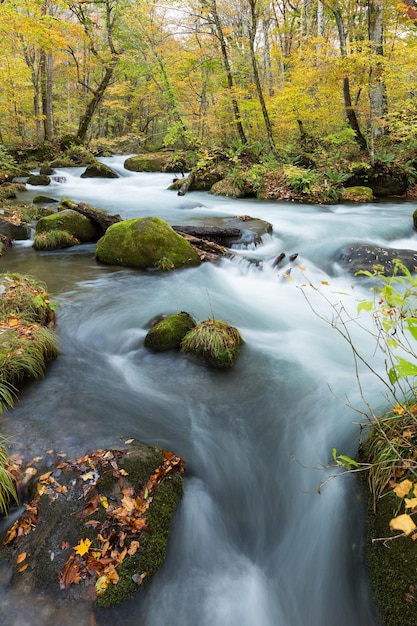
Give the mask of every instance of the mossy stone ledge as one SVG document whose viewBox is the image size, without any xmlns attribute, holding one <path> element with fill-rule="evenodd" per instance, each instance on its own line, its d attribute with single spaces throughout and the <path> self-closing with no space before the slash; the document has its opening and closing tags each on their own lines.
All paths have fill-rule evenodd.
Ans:
<svg viewBox="0 0 417 626">
<path fill-rule="evenodd" d="M 109 227 L 104 235 L 97 243 L 95 255 L 98 261 L 109 264 L 133 267 L 144 269 L 154 268 L 164 270 L 168 270 L 199 265 L 201 261 L 197 253 L 188 241 L 173 230 L 169 224 L 160 218 L 152 217 L 136 218 L 116 223 Z"/>
</svg>

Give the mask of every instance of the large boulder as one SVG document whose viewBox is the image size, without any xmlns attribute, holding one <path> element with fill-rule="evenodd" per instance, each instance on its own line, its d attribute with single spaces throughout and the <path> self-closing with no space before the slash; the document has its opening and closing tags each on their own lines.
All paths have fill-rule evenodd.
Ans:
<svg viewBox="0 0 417 626">
<path fill-rule="evenodd" d="M 144 269 L 151 268 L 166 270 L 189 266 L 194 266 L 200 263 L 199 256 L 189 242 L 175 232 L 163 219 L 153 217 L 137 218 L 116 223 L 109 227 L 103 237 L 97 242 L 96 251 L 96 257 L 99 261 L 110 264 L 135 267 Z"/>
<path fill-rule="evenodd" d="M 108 178 L 112 179 L 114 178 L 118 178 L 118 176 L 110 167 L 105 164 L 98 162 L 88 165 L 85 171 L 81 174 L 81 178 Z"/>
<path fill-rule="evenodd" d="M 36 229 L 36 234 L 53 231 L 66 231 L 72 235 L 81 242 L 89 242 L 96 241 L 98 237 L 97 231 L 89 219 L 83 215 L 71 209 L 64 210 L 42 218 L 37 222 Z"/>
<path fill-rule="evenodd" d="M 355 274 L 360 271 L 372 271 L 375 265 L 382 266 L 384 275 L 392 275 L 395 268 L 394 260 L 398 259 L 412 272 L 417 272 L 417 251 L 405 249 L 395 249 L 383 248 L 378 246 L 365 244 L 352 244 L 341 249 L 335 257 L 335 261 L 351 273 Z"/>
<path fill-rule="evenodd" d="M 164 153 L 154 153 L 150 154 L 142 154 L 127 158 L 124 163 L 124 168 L 130 171 L 139 172 L 160 172 L 164 170 L 167 160 L 167 155 Z"/>
<path fill-rule="evenodd" d="M 151 327 L 146 336 L 144 342 L 145 347 L 155 351 L 162 351 L 172 349 L 179 348 L 184 337 L 196 324 L 191 315 L 186 312 L 181 312 L 166 317 Z"/>
<path fill-rule="evenodd" d="M 358 202 L 358 203 L 367 202 L 373 202 L 374 196 L 372 189 L 370 187 L 360 186 L 345 187 L 340 198 L 341 201 Z"/>
</svg>

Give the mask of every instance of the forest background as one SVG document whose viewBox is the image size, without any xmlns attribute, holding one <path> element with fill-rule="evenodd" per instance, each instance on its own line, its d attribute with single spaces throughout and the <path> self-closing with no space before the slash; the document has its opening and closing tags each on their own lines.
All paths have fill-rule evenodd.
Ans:
<svg viewBox="0 0 417 626">
<path fill-rule="evenodd" d="M 237 154 L 244 147 L 257 157 L 296 163 L 302 152 L 327 160 L 334 170 L 348 168 L 345 162 L 390 162 L 399 158 L 404 166 L 417 155 L 416 131 L 417 127 L 417 2 L 413 0 L 237 0 L 107 0 L 66 2 L 62 0 L 0 1 L 0 143 L 14 153 L 70 134 L 98 151 L 137 152 L 164 148 L 202 150 L 218 145 Z"/>
</svg>

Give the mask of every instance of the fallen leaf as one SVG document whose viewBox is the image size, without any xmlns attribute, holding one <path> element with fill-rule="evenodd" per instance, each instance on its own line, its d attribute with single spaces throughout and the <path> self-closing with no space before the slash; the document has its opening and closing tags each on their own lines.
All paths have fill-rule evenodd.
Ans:
<svg viewBox="0 0 417 626">
<path fill-rule="evenodd" d="M 63 541 L 61 544 L 61 550 L 69 549 L 70 547 L 70 543 L 69 545 L 68 541 Z"/>
<path fill-rule="evenodd" d="M 142 583 L 143 579 L 147 576 L 147 573 L 145 572 L 141 574 L 134 574 L 132 577 L 133 582 L 135 582 L 138 586 Z"/>
<path fill-rule="evenodd" d="M 400 498 L 402 498 L 408 494 L 413 486 L 413 484 L 410 480 L 406 479 L 400 483 L 396 485 L 393 489 L 394 493 Z"/>
<path fill-rule="evenodd" d="M 133 443 L 134 439 L 132 438 L 133 439 L 129 439 L 124 442 L 125 444 L 129 444 Z"/>
<path fill-rule="evenodd" d="M 74 548 L 75 552 L 81 556 L 85 555 L 89 550 L 91 545 L 91 541 L 87 538 L 85 540 L 81 540 L 79 544 L 77 544 Z"/>
<path fill-rule="evenodd" d="M 27 555 L 26 551 L 18 555 L 16 563 L 18 564 L 25 560 Z"/>
<path fill-rule="evenodd" d="M 108 501 L 106 497 L 105 496 L 101 496 L 100 499 L 102 505 L 106 510 L 109 506 Z"/>
<path fill-rule="evenodd" d="M 403 514 L 391 519 L 389 524 L 391 530 L 397 530 L 402 531 L 406 536 L 416 529 L 416 526 L 411 517 L 407 514 Z"/>
<path fill-rule="evenodd" d="M 134 540 L 135 541 L 132 541 L 128 550 L 128 554 L 131 556 L 133 556 L 137 551 L 140 546 L 140 544 L 138 541 Z"/>
<path fill-rule="evenodd" d="M 405 498 L 404 500 L 406 509 L 413 509 L 417 507 L 417 497 L 411 499 Z"/>
<path fill-rule="evenodd" d="M 19 573 L 20 573 L 26 570 L 28 566 L 28 563 L 25 564 L 17 570 L 18 572 Z"/>
</svg>

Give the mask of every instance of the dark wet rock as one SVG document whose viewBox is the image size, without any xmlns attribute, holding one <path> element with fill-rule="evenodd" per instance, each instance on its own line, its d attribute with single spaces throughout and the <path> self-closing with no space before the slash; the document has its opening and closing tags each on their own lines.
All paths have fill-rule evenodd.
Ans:
<svg viewBox="0 0 417 626">
<path fill-rule="evenodd" d="M 360 271 L 372 271 L 375 265 L 382 265 L 384 275 L 392 275 L 395 265 L 394 261 L 398 259 L 412 272 L 417 272 L 417 251 L 405 249 L 397 249 L 383 248 L 378 246 L 365 244 L 352 244 L 354 245 L 344 247 L 337 254 L 334 260 L 350 273 L 354 274 Z"/>
<path fill-rule="evenodd" d="M 30 227 L 26 224 L 21 224 L 17 225 L 6 219 L 0 217 L 0 233 L 10 240 L 26 240 L 30 238 Z"/>
<path fill-rule="evenodd" d="M 27 184 L 34 186 L 46 186 L 50 184 L 51 180 L 49 176 L 47 175 L 42 175 L 38 174 L 40 175 L 30 175 L 27 180 Z"/>
</svg>

